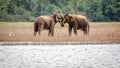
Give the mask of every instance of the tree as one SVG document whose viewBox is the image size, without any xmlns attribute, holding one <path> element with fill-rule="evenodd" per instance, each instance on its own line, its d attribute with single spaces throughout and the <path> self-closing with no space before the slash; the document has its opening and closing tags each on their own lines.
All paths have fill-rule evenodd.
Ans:
<svg viewBox="0 0 120 68">
<path fill-rule="evenodd" d="M 102 3 L 103 1 L 102 5 L 102 9 L 104 17 L 105 20 L 108 21 L 120 21 L 120 1 L 118 0 L 103 0 Z"/>
<path fill-rule="evenodd" d="M 120 1 L 118 0 L 0 0 L 0 21 L 31 21 L 31 18 L 33 22 L 38 16 L 45 15 L 50 15 L 54 13 L 60 13 L 64 14 L 68 13 L 79 14 L 84 15 L 88 17 L 90 21 L 120 21 Z M 26 16 L 24 15 L 28 15 L 28 17 Z"/>
<path fill-rule="evenodd" d="M 61 11 L 61 9 L 53 4 L 49 4 L 48 7 L 46 7 L 45 11 L 47 15 L 50 15 L 54 13 L 60 13 Z"/>
<path fill-rule="evenodd" d="M 103 21 L 102 8 L 101 2 L 99 1 L 97 1 L 91 4 L 89 9 L 87 13 L 88 17 L 93 21 Z"/>
</svg>

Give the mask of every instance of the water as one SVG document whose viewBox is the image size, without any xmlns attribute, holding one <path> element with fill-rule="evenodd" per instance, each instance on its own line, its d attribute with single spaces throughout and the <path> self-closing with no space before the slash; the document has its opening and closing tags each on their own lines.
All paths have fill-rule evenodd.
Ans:
<svg viewBox="0 0 120 68">
<path fill-rule="evenodd" d="M 118 44 L 111 44 L 107 45 L 49 45 L 43 45 L 45 46 L 39 45 L 29 45 L 9 46 L 0 46 L 0 68 L 120 68 L 120 45 Z"/>
</svg>

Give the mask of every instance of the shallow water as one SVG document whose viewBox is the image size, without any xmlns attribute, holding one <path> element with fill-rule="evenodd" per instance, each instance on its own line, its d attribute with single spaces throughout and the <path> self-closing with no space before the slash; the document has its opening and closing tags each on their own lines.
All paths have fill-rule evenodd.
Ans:
<svg viewBox="0 0 120 68">
<path fill-rule="evenodd" d="M 120 44 L 109 44 L 107 45 L 53 45 L 43 45 L 45 46 L 39 45 L 41 46 L 35 45 L 31 45 L 23 46 L 25 45 L 13 46 L 0 46 L 0 68 L 120 68 Z"/>
</svg>

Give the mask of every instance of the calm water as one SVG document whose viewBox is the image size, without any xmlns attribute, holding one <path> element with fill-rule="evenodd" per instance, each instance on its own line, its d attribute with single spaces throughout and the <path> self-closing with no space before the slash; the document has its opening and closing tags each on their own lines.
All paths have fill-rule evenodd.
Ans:
<svg viewBox="0 0 120 68">
<path fill-rule="evenodd" d="M 47 45 L 42 46 L 36 45 L 29 45 L 9 46 L 0 46 L 0 68 L 120 68 L 120 44 L 111 44 L 107 45 L 53 45 L 55 46 L 49 45 L 51 46 Z"/>
</svg>

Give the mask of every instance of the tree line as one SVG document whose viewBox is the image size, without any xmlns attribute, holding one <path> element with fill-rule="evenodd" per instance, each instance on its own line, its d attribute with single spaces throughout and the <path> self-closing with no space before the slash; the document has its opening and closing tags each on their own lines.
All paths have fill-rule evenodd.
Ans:
<svg viewBox="0 0 120 68">
<path fill-rule="evenodd" d="M 17 22 L 22 21 L 35 21 L 35 20 L 38 16 L 45 15 L 50 15 L 54 13 L 62 13 L 60 14 L 72 13 L 84 15 L 91 21 L 99 21 L 97 22 L 104 21 L 120 21 L 120 0 L 0 0 L 0 21 L 19 21 Z"/>
</svg>

